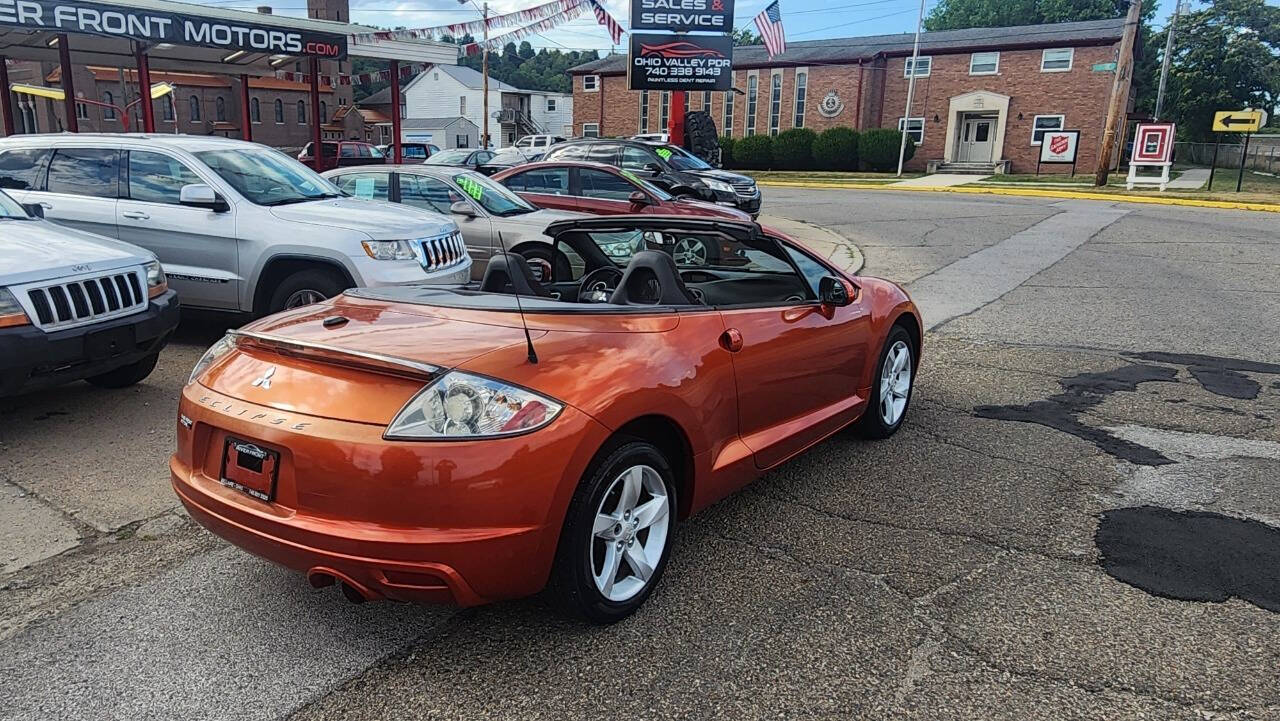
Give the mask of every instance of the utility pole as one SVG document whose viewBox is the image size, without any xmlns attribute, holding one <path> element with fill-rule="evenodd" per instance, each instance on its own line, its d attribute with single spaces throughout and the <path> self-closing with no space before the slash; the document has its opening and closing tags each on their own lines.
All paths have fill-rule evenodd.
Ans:
<svg viewBox="0 0 1280 721">
<path fill-rule="evenodd" d="M 1178 0 L 1167 30 L 1166 43 L 1163 56 L 1157 96 L 1153 119 L 1158 121 L 1161 117 L 1168 73 L 1170 65 L 1173 46 L 1175 29 L 1180 13 L 1190 9 L 1187 0 Z"/>
<path fill-rule="evenodd" d="M 1133 66 L 1133 49 L 1138 26 L 1140 22 L 1141 0 L 1129 0 L 1129 7 L 1120 46 L 1113 84 L 1095 178 L 1095 186 L 1105 186 L 1108 178 L 1110 161 L 1116 142 L 1117 129 L 1123 120 L 1124 111 L 1127 106 L 1129 84 L 1125 82 L 1131 78 Z M 1126 92 L 1122 93 L 1122 87 Z"/>
<path fill-rule="evenodd" d="M 905 158 L 905 149 L 910 120 L 910 112 L 913 101 L 914 89 L 919 55 L 920 39 L 923 16 L 925 5 L 925 0 L 921 0 L 915 36 L 914 43 L 905 109 L 901 131 L 902 131 L 896 177 L 901 177 Z"/>
<path fill-rule="evenodd" d="M 487 23 L 488 9 L 488 3 L 484 2 L 482 12 L 483 24 L 482 65 L 482 91 L 483 95 L 482 102 L 483 121 L 482 140 L 482 149 L 489 149 L 489 83 L 488 60 L 488 27 Z"/>
</svg>

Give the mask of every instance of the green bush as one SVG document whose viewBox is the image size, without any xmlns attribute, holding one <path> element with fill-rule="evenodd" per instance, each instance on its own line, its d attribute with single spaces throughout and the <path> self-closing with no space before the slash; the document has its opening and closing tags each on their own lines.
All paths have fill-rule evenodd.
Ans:
<svg viewBox="0 0 1280 721">
<path fill-rule="evenodd" d="M 814 131 L 806 128 L 794 128 L 782 132 L 773 139 L 772 155 L 774 168 L 781 170 L 806 170 L 812 168 L 812 147 L 817 135 Z"/>
<path fill-rule="evenodd" d="M 721 153 L 721 165 L 725 168 L 731 168 L 736 167 L 733 154 L 735 139 L 729 136 L 719 136 L 719 142 Z"/>
<path fill-rule="evenodd" d="M 772 168 L 772 137 L 765 135 L 753 135 L 736 141 L 733 147 L 735 167 L 747 169 L 766 170 Z"/>
<path fill-rule="evenodd" d="M 834 127 L 825 130 L 814 140 L 811 151 L 814 167 L 823 170 L 850 171 L 858 168 L 859 136 L 855 130 L 847 127 Z"/>
<path fill-rule="evenodd" d="M 859 154 L 864 164 L 873 170 L 882 172 L 896 171 L 902 133 L 895 129 L 880 128 L 864 131 L 861 135 L 859 142 Z M 912 157 L 915 149 L 914 142 L 908 137 L 904 158 L 904 162 Z"/>
</svg>

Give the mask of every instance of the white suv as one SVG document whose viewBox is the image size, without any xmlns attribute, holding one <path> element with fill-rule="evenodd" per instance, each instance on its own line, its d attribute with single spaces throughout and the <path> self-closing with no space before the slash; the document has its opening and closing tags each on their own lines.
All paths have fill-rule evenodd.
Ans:
<svg viewBox="0 0 1280 721">
<path fill-rule="evenodd" d="M 512 147 L 529 150 L 544 150 L 555 144 L 566 141 L 564 137 L 545 134 L 536 134 L 534 135 L 526 135 L 518 139 Z"/>
<path fill-rule="evenodd" d="M 422 282 L 463 283 L 469 280 L 471 259 L 453 220 L 436 213 L 349 197 L 318 174 L 277 150 L 251 142 L 204 136 L 119 134 L 61 134 L 53 135 L 20 135 L 0 140 L 0 185 L 21 203 L 39 203 L 48 220 L 132 243 L 155 253 L 169 272 L 169 280 L 184 305 L 264 314 L 334 296 L 345 288 Z"/>
</svg>

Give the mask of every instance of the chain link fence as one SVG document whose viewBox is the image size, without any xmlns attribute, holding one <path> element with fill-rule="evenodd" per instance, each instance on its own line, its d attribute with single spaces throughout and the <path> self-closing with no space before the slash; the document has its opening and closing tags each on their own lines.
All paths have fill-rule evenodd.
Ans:
<svg viewBox="0 0 1280 721">
<path fill-rule="evenodd" d="M 1245 157 L 1243 143 L 1237 144 L 1223 143 L 1219 145 L 1217 161 L 1217 167 L 1235 169 L 1240 167 L 1243 159 L 1246 169 L 1272 173 L 1280 173 L 1280 135 L 1253 136 Z M 1174 160 L 1181 163 L 1209 166 L 1214 158 L 1214 143 L 1176 142 Z"/>
</svg>

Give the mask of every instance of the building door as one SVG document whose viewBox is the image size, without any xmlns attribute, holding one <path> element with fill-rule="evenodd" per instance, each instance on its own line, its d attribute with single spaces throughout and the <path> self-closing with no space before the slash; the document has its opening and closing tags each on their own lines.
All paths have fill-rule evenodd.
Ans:
<svg viewBox="0 0 1280 721">
<path fill-rule="evenodd" d="M 992 159 L 992 138 L 995 120 L 991 118 L 976 118 L 966 117 L 962 123 L 958 161 L 963 162 L 972 162 L 989 163 Z"/>
</svg>

